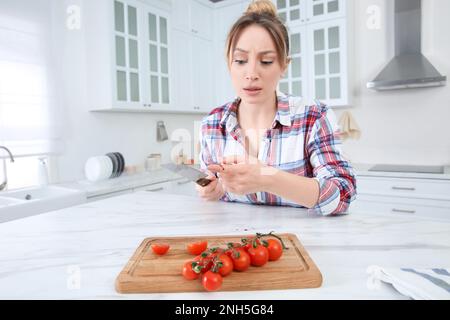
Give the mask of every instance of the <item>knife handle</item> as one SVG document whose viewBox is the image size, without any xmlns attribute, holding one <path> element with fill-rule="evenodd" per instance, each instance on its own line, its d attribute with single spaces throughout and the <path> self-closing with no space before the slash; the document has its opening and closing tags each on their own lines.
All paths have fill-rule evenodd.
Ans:
<svg viewBox="0 0 450 320">
<path fill-rule="evenodd" d="M 205 178 L 201 178 L 197 180 L 196 183 L 203 187 L 207 186 L 208 185 L 213 181 Z"/>
</svg>

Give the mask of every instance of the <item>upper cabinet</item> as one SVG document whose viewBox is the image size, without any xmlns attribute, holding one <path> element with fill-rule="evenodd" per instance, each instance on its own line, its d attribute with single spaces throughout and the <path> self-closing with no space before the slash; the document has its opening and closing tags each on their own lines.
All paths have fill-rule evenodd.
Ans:
<svg viewBox="0 0 450 320">
<path fill-rule="evenodd" d="M 193 0 L 188 1 L 187 0 L 173 2 L 172 13 L 176 20 L 172 31 L 174 42 L 174 51 L 176 55 L 172 61 L 174 76 L 173 81 L 175 93 L 172 109 L 178 112 L 199 113 L 207 113 L 214 108 L 214 77 L 213 50 L 214 46 L 213 37 L 213 10 L 211 6 L 204 2 Z"/>
<path fill-rule="evenodd" d="M 290 93 L 296 96 L 304 96 L 308 91 L 309 78 L 307 64 L 308 59 L 307 56 L 307 36 L 306 27 L 302 26 L 298 26 L 290 30 L 290 52 L 291 62 L 283 78 L 279 84 L 279 90 L 285 93 Z"/>
<path fill-rule="evenodd" d="M 314 0 L 310 1 L 306 1 L 307 7 L 307 22 L 316 22 L 335 19 L 342 18 L 346 16 L 346 4 L 347 0 Z"/>
<path fill-rule="evenodd" d="M 213 10 L 207 3 L 196 0 L 177 0 L 172 2 L 172 15 L 174 19 L 174 28 L 181 31 L 190 33 L 206 40 L 213 40 L 212 24 Z"/>
<path fill-rule="evenodd" d="M 349 87 L 348 83 L 349 79 L 347 64 L 348 64 L 346 33 L 346 23 L 345 19 L 337 19 L 314 24 L 308 28 L 308 42 L 310 45 L 307 58 L 310 63 L 309 75 L 310 83 L 310 94 L 315 98 L 333 107 L 349 105 Z"/>
<path fill-rule="evenodd" d="M 277 5 L 278 13 L 282 21 L 291 25 L 303 23 L 307 20 L 307 8 L 306 4 L 307 0 L 274 0 L 275 4 Z"/>
<path fill-rule="evenodd" d="M 172 62 L 175 76 L 173 82 L 176 93 L 174 96 L 173 108 L 179 112 L 200 113 L 206 113 L 210 111 L 214 108 L 213 98 L 214 96 L 213 92 L 214 88 L 213 86 L 214 78 L 212 57 L 213 55 L 213 46 L 212 41 L 195 36 L 191 36 L 189 33 L 178 30 L 173 30 L 173 37 L 175 44 L 175 49 L 178 54 L 177 58 Z"/>
<path fill-rule="evenodd" d="M 280 82 L 279 89 L 283 92 L 304 97 L 306 101 L 312 101 L 316 99 L 332 107 L 342 107 L 351 105 L 349 87 L 350 76 L 349 59 L 350 38 L 348 34 L 351 22 L 349 18 L 351 15 L 346 0 L 273 0 L 277 6 L 279 15 L 289 28 L 292 60 L 286 75 Z"/>
<path fill-rule="evenodd" d="M 130 0 L 98 0 L 86 2 L 86 27 L 90 31 L 86 33 L 88 73 L 87 82 L 89 100 L 91 104 L 90 110 L 131 111 L 165 110 L 169 108 L 171 100 L 171 73 L 169 61 L 171 56 L 170 35 L 170 21 L 168 13 L 141 2 Z"/>
<path fill-rule="evenodd" d="M 170 50 L 169 45 L 169 33 L 168 18 L 153 9 L 145 9 L 144 10 L 145 23 L 148 27 L 148 34 L 144 45 L 149 49 L 143 52 L 148 54 L 147 58 L 149 63 L 148 67 L 147 80 L 149 81 L 148 86 L 150 90 L 150 103 L 153 105 L 163 107 L 169 107 L 170 101 L 170 90 L 169 85 L 170 81 L 169 70 L 169 54 Z"/>
<path fill-rule="evenodd" d="M 280 18 L 286 23 L 291 26 L 308 23 L 340 18 L 345 16 L 345 0 L 273 0 L 277 7 Z"/>
<path fill-rule="evenodd" d="M 143 46 L 139 37 L 142 32 L 142 28 L 138 28 L 138 7 L 126 3 L 114 1 L 114 31 L 115 53 L 115 77 L 116 81 L 115 99 L 119 102 L 123 102 L 132 104 L 139 107 L 141 100 L 141 88 L 142 71 L 139 65 L 139 47 Z M 142 70 L 142 60 L 141 62 L 141 68 Z"/>
<path fill-rule="evenodd" d="M 226 39 L 232 26 L 245 11 L 251 0 L 242 0 L 240 1 L 230 1 L 218 2 L 214 11 L 214 34 L 216 35 L 214 41 L 214 53 L 213 57 L 214 71 L 214 88 L 215 86 L 214 102 L 216 107 L 231 101 L 235 98 L 236 94 L 232 84 L 227 64 L 225 51 Z"/>
<path fill-rule="evenodd" d="M 207 113 L 216 107 L 233 100 L 235 95 L 225 57 L 225 44 L 227 35 L 234 22 L 244 13 L 251 0 L 231 0 L 214 3 L 207 0 L 96 0 L 83 2 L 87 69 L 86 83 L 90 109 L 96 111 L 142 112 Z M 346 0 L 272 0 L 278 8 L 279 15 L 285 20 L 288 27 L 291 47 L 291 63 L 284 77 L 280 80 L 279 89 L 284 92 L 304 97 L 310 101 L 316 98 L 332 107 L 349 105 L 349 31 L 349 7 Z"/>
</svg>

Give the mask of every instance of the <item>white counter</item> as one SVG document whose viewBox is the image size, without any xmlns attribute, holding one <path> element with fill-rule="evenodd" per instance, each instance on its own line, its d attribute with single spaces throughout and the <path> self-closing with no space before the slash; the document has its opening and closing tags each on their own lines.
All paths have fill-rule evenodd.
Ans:
<svg viewBox="0 0 450 320">
<path fill-rule="evenodd" d="M 380 291 L 371 291 L 366 286 L 366 268 L 373 264 L 388 267 L 450 267 L 450 223 L 410 217 L 389 217 L 381 215 L 360 215 L 355 212 L 347 216 L 328 218 L 311 216 L 304 210 L 292 208 L 259 206 L 217 202 L 206 202 L 194 197 L 138 192 L 0 224 L 0 299 L 125 299 L 129 298 L 138 299 L 393 299 L 404 298 L 388 285 L 384 285 Z M 325 278 L 322 287 L 315 289 L 245 292 L 124 295 L 116 293 L 113 282 L 144 237 L 161 236 L 240 234 L 271 231 L 296 233 Z M 74 285 L 73 279 L 79 279 L 80 286 Z"/>
</svg>

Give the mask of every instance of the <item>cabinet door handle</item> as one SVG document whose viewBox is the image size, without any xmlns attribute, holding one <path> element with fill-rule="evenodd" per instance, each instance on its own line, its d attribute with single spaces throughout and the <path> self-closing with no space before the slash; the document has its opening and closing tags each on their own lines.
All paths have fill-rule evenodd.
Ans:
<svg viewBox="0 0 450 320">
<path fill-rule="evenodd" d="M 394 213 L 400 213 L 415 214 L 416 211 L 414 210 L 406 210 L 393 208 L 392 211 Z"/>
<path fill-rule="evenodd" d="M 185 180 L 187 181 L 179 181 L 178 180 L 177 185 L 182 185 L 187 184 L 191 182 L 190 180 Z"/>
<path fill-rule="evenodd" d="M 164 190 L 164 187 L 159 187 L 161 188 L 151 189 L 145 190 L 148 192 L 155 192 Z"/>
<path fill-rule="evenodd" d="M 392 189 L 395 190 L 410 191 L 414 191 L 417 189 L 413 187 L 401 187 L 393 186 Z"/>
</svg>

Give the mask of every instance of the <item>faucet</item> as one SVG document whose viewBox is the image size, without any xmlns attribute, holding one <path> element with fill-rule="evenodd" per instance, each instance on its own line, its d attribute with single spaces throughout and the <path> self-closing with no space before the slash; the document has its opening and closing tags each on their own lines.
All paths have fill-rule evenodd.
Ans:
<svg viewBox="0 0 450 320">
<path fill-rule="evenodd" d="M 0 184 L 0 191 L 4 190 L 7 186 L 7 179 L 6 170 L 6 166 L 4 166 L 5 174 L 5 180 L 4 182 Z M 11 162 L 14 162 L 14 158 L 12 154 L 9 149 L 3 146 L 0 146 L 0 149 L 3 149 L 7 151 L 9 155 Z"/>
</svg>

